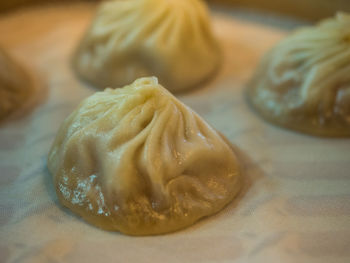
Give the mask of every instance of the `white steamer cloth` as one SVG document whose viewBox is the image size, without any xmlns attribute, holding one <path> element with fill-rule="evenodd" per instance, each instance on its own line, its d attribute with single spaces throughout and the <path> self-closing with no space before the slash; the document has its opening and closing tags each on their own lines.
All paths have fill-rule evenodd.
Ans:
<svg viewBox="0 0 350 263">
<path fill-rule="evenodd" d="M 22 119 L 0 127 L 0 262 L 245 262 L 277 262 L 338 263 L 350 262 L 350 139 L 323 139 L 300 134 L 275 127 L 264 122 L 249 109 L 243 95 L 244 87 L 262 54 L 288 33 L 296 24 L 281 18 L 218 10 L 214 12 L 214 28 L 224 50 L 225 63 L 215 80 L 201 88 L 178 97 L 240 148 L 245 163 L 247 180 L 240 197 L 221 212 L 186 229 L 172 234 L 150 237 L 130 237 L 114 232 L 107 232 L 91 226 L 58 204 L 51 178 L 46 167 L 46 160 L 49 148 L 61 123 L 83 98 L 92 94 L 97 90 L 85 86 L 76 79 L 69 65 L 72 53 L 92 17 L 94 7 L 87 4 L 73 4 L 68 6 L 46 7 L 25 10 L 2 16 L 0 20 L 0 43 L 9 48 L 19 60 L 32 65 L 47 84 L 48 92 L 46 100 L 30 114 Z"/>
</svg>

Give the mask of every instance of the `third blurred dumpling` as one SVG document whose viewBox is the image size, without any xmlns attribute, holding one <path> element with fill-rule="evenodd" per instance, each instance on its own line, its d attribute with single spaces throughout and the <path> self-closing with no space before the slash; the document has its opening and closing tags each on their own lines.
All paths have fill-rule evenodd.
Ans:
<svg viewBox="0 0 350 263">
<path fill-rule="evenodd" d="M 350 136 L 350 14 L 339 14 L 334 18 L 328 19 L 313 27 L 302 28 L 282 41 L 263 58 L 254 76 L 249 88 L 249 99 L 256 110 L 265 118 L 279 125 L 311 134 L 325 136 Z"/>
</svg>

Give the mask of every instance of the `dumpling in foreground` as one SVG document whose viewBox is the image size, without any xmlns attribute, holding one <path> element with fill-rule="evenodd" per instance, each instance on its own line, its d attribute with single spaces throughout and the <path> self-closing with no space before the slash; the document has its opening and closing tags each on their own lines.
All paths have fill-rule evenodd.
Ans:
<svg viewBox="0 0 350 263">
<path fill-rule="evenodd" d="M 84 79 L 96 86 L 104 89 L 109 86 L 120 87 L 130 83 L 138 78 L 153 75 L 158 76 L 160 81 L 169 90 L 176 92 L 193 87 L 210 77 L 218 68 L 220 60 L 220 53 L 218 44 L 211 29 L 207 7 L 202 0 L 113 0 L 101 4 L 94 20 L 77 50 L 73 59 L 73 64 L 76 72 Z"/>
<path fill-rule="evenodd" d="M 288 37 L 271 50 L 262 60 L 249 86 L 248 95 L 250 102 L 261 115 L 268 120 L 279 125 L 307 133 L 323 136 L 350 136 L 350 15 L 341 13 L 334 18 L 325 20 L 316 26 L 303 28 Z"/>
<path fill-rule="evenodd" d="M 20 109 L 27 103 L 33 92 L 33 83 L 31 78 L 27 72 L 19 65 L 12 58 L 7 52 L 0 47 L 0 121 L 5 119 L 12 115 Z"/>
<path fill-rule="evenodd" d="M 235 153 L 219 134 L 194 112 L 175 98 L 157 82 L 157 78 L 140 78 L 130 85 L 120 89 L 107 89 L 84 100 L 78 107 L 64 122 L 49 153 L 48 166 L 53 176 L 57 194 L 61 203 L 91 223 L 106 230 L 114 230 L 133 235 L 150 235 L 175 231 L 190 225 L 201 218 L 218 212 L 234 198 L 240 188 L 240 172 Z"/>
</svg>

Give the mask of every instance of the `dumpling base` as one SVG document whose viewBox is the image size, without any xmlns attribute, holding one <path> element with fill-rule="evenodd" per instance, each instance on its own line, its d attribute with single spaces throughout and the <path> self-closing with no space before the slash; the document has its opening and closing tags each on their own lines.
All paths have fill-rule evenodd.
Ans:
<svg viewBox="0 0 350 263">
<path fill-rule="evenodd" d="M 311 135 L 323 137 L 350 137 L 350 116 L 347 122 L 344 117 L 338 116 L 333 116 L 329 119 L 325 119 L 321 116 L 314 114 L 309 114 L 301 109 L 297 111 L 286 112 L 275 110 L 280 108 L 285 108 L 286 103 L 289 99 L 287 94 L 282 100 L 277 94 L 274 96 L 270 96 L 269 99 L 263 99 L 259 97 L 259 86 L 263 83 L 257 84 L 253 82 L 263 81 L 260 79 L 255 79 L 249 86 L 245 96 L 250 105 L 258 115 L 268 122 L 280 127 Z M 275 109 L 267 106 L 269 103 L 275 105 Z"/>
<path fill-rule="evenodd" d="M 241 188 L 239 179 L 237 181 L 237 185 L 224 202 L 218 202 L 211 206 L 213 207 L 204 213 L 201 211 L 185 213 L 186 212 L 180 213 L 175 208 L 181 206 L 181 204 L 177 203 L 170 209 L 161 212 L 157 212 L 153 210 L 144 211 L 144 213 L 138 216 L 134 214 L 129 221 L 116 213 L 113 213 L 109 215 L 103 215 L 95 213 L 83 208 L 77 210 L 77 206 L 72 204 L 62 197 L 60 190 L 56 188 L 57 195 L 61 204 L 69 209 L 89 223 L 94 226 L 104 230 L 120 232 L 127 235 L 136 236 L 141 236 L 158 235 L 175 232 L 191 226 L 200 220 L 206 217 L 211 216 L 219 212 L 235 198 L 239 192 Z"/>
</svg>

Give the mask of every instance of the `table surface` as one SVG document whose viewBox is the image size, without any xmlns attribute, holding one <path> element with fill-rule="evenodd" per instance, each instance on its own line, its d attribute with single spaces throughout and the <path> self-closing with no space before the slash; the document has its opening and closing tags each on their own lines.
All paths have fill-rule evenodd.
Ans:
<svg viewBox="0 0 350 263">
<path fill-rule="evenodd" d="M 59 126 L 80 101 L 97 91 L 78 80 L 70 68 L 70 57 L 94 13 L 95 5 L 78 3 L 20 10 L 0 17 L 0 44 L 13 53 L 19 61 L 35 72 L 40 82 L 40 93 L 43 97 L 37 106 L 25 116 L 0 126 L 0 262 L 183 262 L 350 262 L 350 140 L 312 137 L 276 127 L 265 122 L 255 115 L 246 103 L 244 96 L 245 84 L 253 72 L 258 61 L 265 52 L 294 28 L 304 23 L 286 18 L 233 9 L 212 8 L 213 25 L 224 52 L 225 61 L 217 76 L 206 85 L 176 97 L 192 108 L 237 146 L 245 171 L 245 185 L 238 198 L 217 215 L 200 221 L 192 227 L 167 235 L 148 237 L 130 237 L 118 233 L 102 231 L 88 224 L 59 205 L 46 164 L 47 155 Z"/>
</svg>

